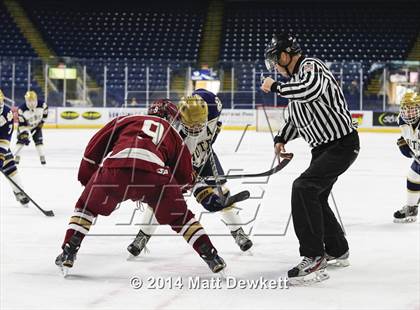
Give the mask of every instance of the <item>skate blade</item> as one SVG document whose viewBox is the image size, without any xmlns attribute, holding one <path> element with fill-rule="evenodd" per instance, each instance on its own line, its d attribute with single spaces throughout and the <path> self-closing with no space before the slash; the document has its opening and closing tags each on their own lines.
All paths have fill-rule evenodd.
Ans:
<svg viewBox="0 0 420 310">
<path fill-rule="evenodd" d="M 59 266 L 60 271 L 62 276 L 64 277 L 62 278 L 66 278 L 69 274 L 69 272 L 70 268 L 65 266 Z"/>
<path fill-rule="evenodd" d="M 226 267 L 225 267 L 217 273 L 214 273 L 213 276 L 214 277 L 220 278 L 222 281 L 222 282 L 226 282 L 227 276 Z"/>
<path fill-rule="evenodd" d="M 242 255 L 247 256 L 254 256 L 254 254 L 252 250 L 253 249 L 249 249 L 247 250 L 243 252 L 242 251 Z"/>
<path fill-rule="evenodd" d="M 323 269 L 314 272 L 308 275 L 299 277 L 295 277 L 289 278 L 289 284 L 293 286 L 301 286 L 310 285 L 327 280 L 329 277 L 328 273 L 326 273 L 325 269 Z"/>
<path fill-rule="evenodd" d="M 350 264 L 349 259 L 336 259 L 326 262 L 328 263 L 328 267 L 338 267 L 336 268 L 342 267 L 346 267 L 350 266 Z"/>
<path fill-rule="evenodd" d="M 131 254 L 129 254 L 126 260 L 127 261 L 136 261 L 141 259 L 141 255 L 140 254 L 137 256 L 135 256 Z"/>
<path fill-rule="evenodd" d="M 417 221 L 417 216 L 410 216 L 404 219 L 395 219 L 395 217 L 393 223 L 412 223 Z"/>
</svg>

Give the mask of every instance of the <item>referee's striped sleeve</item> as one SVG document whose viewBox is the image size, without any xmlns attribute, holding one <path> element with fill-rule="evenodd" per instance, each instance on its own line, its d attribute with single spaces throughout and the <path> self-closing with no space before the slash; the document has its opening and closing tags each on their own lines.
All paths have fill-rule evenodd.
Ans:
<svg viewBox="0 0 420 310">
<path fill-rule="evenodd" d="M 300 82 L 292 83 L 278 84 L 276 90 L 282 97 L 290 99 L 298 100 L 311 101 L 315 100 L 319 98 L 323 92 L 325 81 L 324 73 L 322 67 L 314 61 L 307 61 L 303 63 L 301 69 L 299 73 L 302 77 Z"/>
<path fill-rule="evenodd" d="M 285 144 L 294 139 L 298 138 L 299 134 L 297 129 L 293 124 L 290 119 L 288 119 L 283 128 L 278 132 L 277 136 L 275 136 L 274 140 L 275 144 L 277 143 L 281 143 Z"/>
</svg>

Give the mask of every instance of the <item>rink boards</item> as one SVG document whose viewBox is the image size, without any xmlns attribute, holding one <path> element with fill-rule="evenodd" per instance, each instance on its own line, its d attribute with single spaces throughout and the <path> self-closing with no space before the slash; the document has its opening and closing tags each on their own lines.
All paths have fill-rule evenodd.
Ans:
<svg viewBox="0 0 420 310">
<path fill-rule="evenodd" d="M 120 108 L 100 108 L 52 107 L 49 110 L 49 116 L 45 126 L 47 128 L 68 128 L 72 129 L 87 128 L 99 128 L 115 117 L 123 115 L 145 115 L 147 108 L 124 107 Z M 357 122 L 360 132 L 399 132 L 397 124 L 398 114 L 394 112 L 353 111 L 351 110 L 353 121 Z M 220 119 L 223 124 L 223 129 L 228 130 L 255 130 L 257 121 L 257 110 L 253 109 L 224 109 Z"/>
</svg>

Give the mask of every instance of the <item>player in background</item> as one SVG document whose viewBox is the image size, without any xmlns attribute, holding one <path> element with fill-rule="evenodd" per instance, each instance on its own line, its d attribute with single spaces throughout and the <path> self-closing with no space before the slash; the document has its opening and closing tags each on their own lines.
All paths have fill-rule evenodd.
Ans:
<svg viewBox="0 0 420 310">
<path fill-rule="evenodd" d="M 6 106 L 4 101 L 5 97 L 2 91 L 0 89 L 0 170 L 9 177 L 19 186 L 23 188 L 21 181 L 19 177 L 13 156 L 10 149 L 10 141 L 12 136 L 13 130 L 13 114 L 10 108 Z M 14 194 L 18 202 L 20 202 L 22 206 L 27 207 L 29 200 L 21 191 L 12 184 L 11 184 Z"/>
<path fill-rule="evenodd" d="M 25 95 L 25 103 L 19 106 L 18 111 L 19 123 L 16 149 L 15 154 L 15 160 L 17 165 L 20 161 L 20 156 L 19 154 L 24 145 L 30 145 L 30 139 L 33 139 L 42 165 L 46 164 L 43 142 L 42 128 L 48 116 L 48 105 L 44 102 L 38 101 L 37 94 L 33 91 L 28 91 Z"/>
<path fill-rule="evenodd" d="M 77 253 L 84 237 L 88 232 L 93 222 L 98 215 L 109 216 L 120 202 L 130 199 L 134 201 L 143 201 L 153 208 L 154 214 L 159 224 L 167 224 L 187 241 L 207 264 L 214 274 L 221 271 L 226 265 L 211 242 L 200 223 L 194 218 L 194 214 L 188 209 L 182 194 L 182 187 L 193 185 L 194 179 L 191 155 L 179 134 L 171 125 L 177 116 L 176 106 L 170 102 L 166 102 L 160 106 L 148 110 L 148 116 L 141 116 L 135 115 L 116 118 L 96 133 L 87 146 L 79 170 L 78 179 L 85 188 L 76 204 L 75 211 L 71 217 L 62 247 L 63 251 L 56 259 L 56 264 L 66 273 L 66 269 L 72 267 Z"/>
<path fill-rule="evenodd" d="M 416 93 L 408 92 L 403 97 L 400 106 L 400 110 L 399 125 L 401 130 L 402 136 L 397 140 L 397 144 L 402 154 L 407 157 L 414 159 L 408 172 L 407 179 L 407 198 L 406 205 L 401 209 L 394 213 L 394 223 L 402 223 L 415 222 L 417 219 L 418 209 L 418 205 L 420 197 L 420 131 L 419 127 L 420 123 L 420 95 L 416 95 Z"/>
<path fill-rule="evenodd" d="M 200 177 L 213 176 L 210 158 L 212 152 L 219 176 L 225 174 L 216 154 L 212 150 L 212 145 L 216 140 L 220 131 L 222 123 L 218 120 L 222 109 L 222 105 L 220 99 L 214 94 L 204 89 L 198 89 L 189 97 L 183 98 L 178 105 L 181 125 L 180 133 L 192 154 L 194 170 Z M 196 199 L 207 211 L 219 213 L 229 229 L 236 243 L 242 251 L 246 251 L 251 248 L 253 244 L 246 234 L 241 226 L 243 222 L 242 221 L 238 211 L 233 204 L 226 208 L 224 202 L 230 194 L 228 189 L 225 185 L 226 181 L 224 179 L 222 187 L 223 193 L 225 197 L 221 198 L 216 188 L 215 182 L 210 182 L 198 181 L 193 188 L 193 193 Z M 135 239 L 127 248 L 130 253 L 134 256 L 138 256 L 145 247 L 151 236 L 156 231 L 157 226 L 151 209 L 146 207 L 142 215 L 140 229 Z"/>
</svg>

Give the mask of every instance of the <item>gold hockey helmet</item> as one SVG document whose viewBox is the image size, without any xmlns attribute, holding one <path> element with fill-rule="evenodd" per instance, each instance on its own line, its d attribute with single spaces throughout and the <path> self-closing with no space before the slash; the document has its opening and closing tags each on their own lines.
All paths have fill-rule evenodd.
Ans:
<svg viewBox="0 0 420 310">
<path fill-rule="evenodd" d="M 1 89 L 0 90 L 0 116 L 3 111 L 4 105 L 4 103 L 5 97 Z"/>
<path fill-rule="evenodd" d="M 408 124 L 413 124 L 417 122 L 419 120 L 420 116 L 420 95 L 418 95 L 414 92 L 406 92 L 400 102 L 400 114 L 403 120 Z"/>
<path fill-rule="evenodd" d="M 24 97 L 25 97 L 26 104 L 29 109 L 34 110 L 36 107 L 38 103 L 37 95 L 35 91 L 27 91 Z"/>
<path fill-rule="evenodd" d="M 0 88 L 0 104 L 4 103 L 5 98 L 4 94 Z"/>
<path fill-rule="evenodd" d="M 181 98 L 178 107 L 181 123 L 186 133 L 193 136 L 197 136 L 203 129 L 205 127 L 208 120 L 208 107 L 206 102 L 199 95 L 194 95 Z"/>
</svg>

